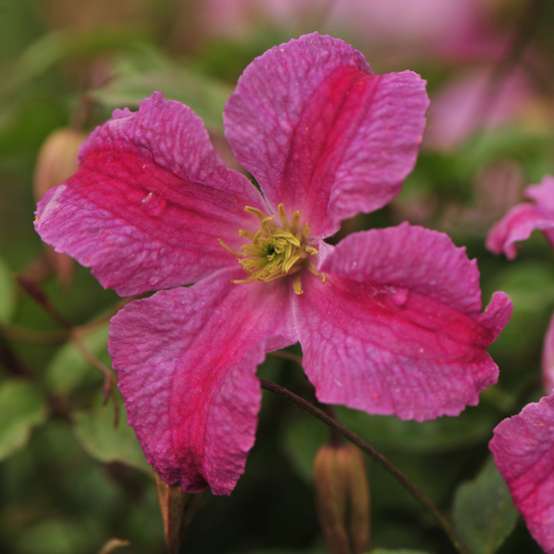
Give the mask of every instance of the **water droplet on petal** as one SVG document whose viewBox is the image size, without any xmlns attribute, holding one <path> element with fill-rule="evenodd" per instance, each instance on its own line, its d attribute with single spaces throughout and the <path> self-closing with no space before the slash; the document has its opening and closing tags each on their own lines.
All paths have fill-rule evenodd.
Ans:
<svg viewBox="0 0 554 554">
<path fill-rule="evenodd" d="M 408 289 L 403 288 L 399 288 L 393 287 L 391 291 L 391 300 L 396 306 L 401 307 L 405 305 L 408 299 L 409 293 Z"/>
<path fill-rule="evenodd" d="M 148 203 L 153 197 L 154 196 L 152 192 L 150 192 L 144 196 L 141 201 L 144 204 Z"/>
<path fill-rule="evenodd" d="M 150 192 L 142 198 L 141 203 L 148 214 L 154 216 L 160 216 L 164 209 L 166 205 L 166 201 L 152 192 Z"/>
</svg>

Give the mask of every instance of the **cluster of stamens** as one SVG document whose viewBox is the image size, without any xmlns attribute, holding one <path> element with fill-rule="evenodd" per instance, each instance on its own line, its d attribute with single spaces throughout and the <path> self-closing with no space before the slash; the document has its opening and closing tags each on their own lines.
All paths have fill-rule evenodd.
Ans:
<svg viewBox="0 0 554 554">
<path fill-rule="evenodd" d="M 254 207 L 246 206 L 245 211 L 258 219 L 260 227 L 256 232 L 243 229 L 238 230 L 239 235 L 249 241 L 241 246 L 238 251 L 231 248 L 220 239 L 220 244 L 235 256 L 249 277 L 233 281 L 238 284 L 250 283 L 256 281 L 269 282 L 290 275 L 295 275 L 292 283 L 295 294 L 303 294 L 300 270 L 306 267 L 313 273 L 324 279 L 315 266 L 308 259 L 318 253 L 318 249 L 309 244 L 310 235 L 308 224 L 301 224 L 301 215 L 299 211 L 293 212 L 292 217 L 288 218 L 283 204 L 278 204 L 278 210 L 279 222 L 275 221 L 275 215 L 269 215 Z"/>
</svg>

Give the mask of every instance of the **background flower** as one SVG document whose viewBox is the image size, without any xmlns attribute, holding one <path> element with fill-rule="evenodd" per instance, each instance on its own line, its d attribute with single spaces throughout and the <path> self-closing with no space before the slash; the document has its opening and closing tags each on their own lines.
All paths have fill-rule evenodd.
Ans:
<svg viewBox="0 0 554 554">
<path fill-rule="evenodd" d="M 528 404 L 518 415 L 506 419 L 496 427 L 490 444 L 497 466 L 508 484 L 515 503 L 522 514 L 531 533 L 547 554 L 554 552 L 554 515 L 552 511 L 552 498 L 554 494 L 554 485 L 552 473 L 553 460 L 554 427 L 552 422 L 554 397 L 547 396 L 537 403 Z"/>
<path fill-rule="evenodd" d="M 553 398 L 551 394 L 539 402 L 527 405 L 519 414 L 503 421 L 496 427 L 494 436 L 490 444 L 497 466 L 505 479 L 516 504 L 523 515 L 531 533 L 547 553 L 554 552 L 554 515 L 551 508 L 554 489 L 552 478 L 554 443 L 554 428 L 552 424 Z M 497 253 L 504 252 L 510 260 L 516 257 L 515 241 L 527 240 L 535 229 L 540 229 L 554 246 L 554 179 L 546 176 L 540 184 L 526 189 L 526 196 L 532 201 L 514 207 L 491 230 L 487 238 L 487 247 Z M 552 384 L 554 341 L 554 317 L 550 323 L 544 339 L 542 363 L 544 385 L 548 393 L 552 393 Z"/>
</svg>

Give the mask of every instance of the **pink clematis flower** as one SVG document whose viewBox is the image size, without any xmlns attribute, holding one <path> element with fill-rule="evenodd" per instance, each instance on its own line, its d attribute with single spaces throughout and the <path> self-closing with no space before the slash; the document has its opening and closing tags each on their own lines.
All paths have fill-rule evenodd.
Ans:
<svg viewBox="0 0 554 554">
<path fill-rule="evenodd" d="M 538 403 L 530 403 L 517 415 L 504 420 L 494 428 L 494 435 L 489 444 L 497 466 L 508 486 L 514 501 L 523 516 L 531 534 L 547 554 L 554 554 L 554 394 L 553 390 L 554 356 L 554 315 L 544 340 L 543 353 L 543 375 L 545 387 L 550 394 L 541 399 Z"/>
<path fill-rule="evenodd" d="M 334 248 L 322 240 L 337 231 L 343 219 L 384 206 L 398 193 L 403 180 L 413 167 L 422 135 L 428 102 L 423 81 L 411 71 L 374 75 L 361 54 L 339 39 L 312 34 L 273 48 L 252 62 L 244 72 L 224 111 L 225 133 L 238 161 L 258 180 L 261 192 L 242 175 L 225 167 L 214 152 L 201 121 L 188 107 L 155 94 L 142 103 L 138 112 L 116 110 L 112 120 L 96 129 L 82 148 L 78 173 L 45 197 L 38 206 L 36 228 L 43 239 L 88 266 L 103 285 L 127 296 L 159 289 L 153 296 L 127 304 L 111 321 L 109 346 L 129 417 L 147 457 L 163 479 L 192 493 L 210 487 L 215 494 L 230 494 L 243 471 L 254 437 L 262 393 L 255 371 L 267 352 L 301 342 L 306 372 L 322 402 L 337 403 L 375 413 L 420 420 L 458 414 L 465 406 L 477 404 L 480 391 L 497 380 L 498 368 L 486 350 L 509 319 L 512 304 L 504 293 L 497 293 L 483 314 L 477 265 L 444 234 L 408 225 L 353 234 Z"/>
<path fill-rule="evenodd" d="M 526 196 L 532 201 L 517 205 L 510 210 L 489 232 L 486 243 L 488 249 L 497 254 L 503 252 L 511 261 L 516 255 L 515 243 L 529 238 L 533 230 L 541 230 L 550 243 L 554 246 L 554 177 L 546 176 L 540 184 L 526 188 Z"/>
<path fill-rule="evenodd" d="M 554 177 L 546 176 L 539 184 L 526 188 L 526 196 L 532 201 L 515 205 L 489 232 L 486 243 L 488 249 L 495 253 L 503 253 L 511 260 L 515 259 L 516 253 L 515 243 L 529 238 L 533 231 L 541 230 L 554 249 Z M 543 381 L 547 392 L 551 392 L 554 388 L 554 315 L 544 340 L 542 370 L 543 368 Z"/>
<path fill-rule="evenodd" d="M 517 415 L 504 420 L 495 428 L 493 437 L 489 445 L 500 473 L 506 481 L 516 505 L 524 517 L 529 531 L 547 554 L 554 554 L 554 394 L 550 394 L 536 403 L 530 403 Z"/>
<path fill-rule="evenodd" d="M 554 554 L 554 392 L 554 315 L 544 340 L 542 364 L 544 386 L 550 395 L 537 402 L 527 405 L 518 415 L 505 419 L 495 429 L 490 445 L 497 467 L 507 483 L 515 503 L 523 515 L 530 532 L 547 554 Z M 554 177 L 545 177 L 540 184 L 527 188 L 526 195 L 532 202 L 519 204 L 510 210 L 503 219 L 492 228 L 487 238 L 487 248 L 496 253 L 504 252 L 510 260 L 516 257 L 515 242 L 527 239 L 535 229 L 540 229 L 554 247 Z"/>
</svg>

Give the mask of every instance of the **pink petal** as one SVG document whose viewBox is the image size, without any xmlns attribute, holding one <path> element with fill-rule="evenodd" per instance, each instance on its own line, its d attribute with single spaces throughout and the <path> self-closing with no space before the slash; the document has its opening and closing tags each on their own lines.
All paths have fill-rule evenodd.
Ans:
<svg viewBox="0 0 554 554">
<path fill-rule="evenodd" d="M 553 314 L 547 332 L 544 339 L 542 360 L 543 380 L 545 388 L 548 393 L 554 391 L 554 316 Z"/>
<path fill-rule="evenodd" d="M 138 112 L 119 110 L 114 113 L 114 118 L 94 131 L 81 151 L 79 170 L 66 183 L 54 189 L 38 205 L 36 227 L 41 237 L 58 251 L 67 253 L 92 270 L 103 286 L 114 288 L 120 295 L 131 295 L 154 289 L 174 286 L 195 280 L 223 266 L 234 263 L 232 257 L 219 244 L 217 239 L 222 238 L 232 246 L 239 242 L 237 228 L 251 225 L 252 218 L 242 211 L 245 204 L 260 206 L 261 198 L 253 186 L 241 175 L 226 168 L 214 152 L 202 122 L 189 108 L 177 102 L 164 100 L 160 93 L 156 93 L 142 103 Z"/>
<path fill-rule="evenodd" d="M 508 485 L 515 503 L 525 518 L 528 529 L 547 554 L 554 554 L 554 395 L 550 395 L 535 403 L 528 404 L 518 415 L 503 420 L 494 430 L 494 435 L 489 445 L 498 468 Z"/>
<path fill-rule="evenodd" d="M 554 177 L 550 176 L 547 176 L 538 184 L 527 188 L 525 192 L 526 197 L 532 200 L 542 209 L 546 212 L 554 213 Z"/>
<path fill-rule="evenodd" d="M 263 361 L 267 350 L 281 348 L 296 341 L 290 322 L 289 311 L 291 288 L 283 281 L 267 284 L 236 285 L 230 282 L 236 275 L 225 269 L 189 287 L 160 292 L 147 299 L 130 303 L 112 319 L 110 330 L 110 351 L 118 376 L 118 384 L 124 397 L 130 423 L 134 427 L 148 460 L 165 481 L 171 484 L 180 484 L 185 492 L 197 492 L 209 486 L 214 494 L 230 494 L 244 469 L 247 455 L 254 442 L 260 399 L 260 386 L 255 374 L 257 365 Z"/>
<path fill-rule="evenodd" d="M 340 221 L 361 211 L 373 211 L 388 203 L 399 191 L 403 180 L 413 168 L 421 139 L 428 102 L 424 83 L 416 73 L 407 72 L 374 75 L 360 53 L 341 40 L 313 33 L 273 48 L 250 64 L 244 72 L 226 107 L 224 116 L 226 135 L 238 160 L 255 176 L 268 198 L 275 205 L 282 201 L 289 210 L 300 209 L 315 236 L 327 236 L 338 228 Z"/>
<path fill-rule="evenodd" d="M 554 244 L 554 214 L 548 214 L 533 205 L 524 203 L 516 206 L 509 211 L 488 233 L 486 243 L 487 248 L 493 252 L 498 254 L 503 252 L 510 261 L 516 257 L 516 250 L 515 243 L 529 238 L 533 231 L 538 230 L 544 231 L 550 242 Z"/>
<path fill-rule="evenodd" d="M 320 269 L 328 274 L 327 284 L 315 278 L 305 283 L 305 294 L 298 299 L 298 331 L 304 354 L 304 366 L 321 402 L 337 403 L 379 414 L 394 414 L 404 419 L 428 420 L 443 415 L 457 415 L 465 406 L 478 404 L 480 391 L 498 380 L 498 368 L 486 351 L 511 316 L 511 303 L 504 293 L 496 293 L 487 311 L 481 315 L 481 308 L 478 273 L 474 262 L 467 259 L 464 249 L 456 248 L 446 235 L 418 227 L 403 226 L 354 234 L 342 241 L 326 258 Z"/>
</svg>

